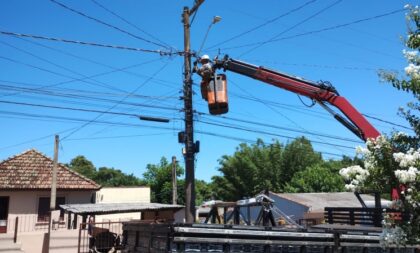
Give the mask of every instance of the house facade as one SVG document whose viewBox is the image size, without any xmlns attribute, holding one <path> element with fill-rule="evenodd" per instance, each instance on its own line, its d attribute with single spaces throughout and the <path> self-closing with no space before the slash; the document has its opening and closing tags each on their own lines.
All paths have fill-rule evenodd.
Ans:
<svg viewBox="0 0 420 253">
<path fill-rule="evenodd" d="M 41 229 L 45 229 L 48 225 L 48 217 L 50 205 L 51 180 L 52 176 L 53 160 L 36 150 L 32 149 L 18 155 L 5 159 L 0 164 L 0 233 L 10 232 L 14 231 L 17 217 L 18 231 L 33 231 Z M 94 199 L 96 192 L 101 186 L 89 179 L 71 170 L 62 164 L 58 164 L 57 169 L 57 196 L 56 203 L 57 209 L 60 204 L 83 203 L 91 203 Z M 68 227 L 69 217 L 65 216 L 64 212 L 61 212 L 57 222 L 63 226 Z"/>
</svg>

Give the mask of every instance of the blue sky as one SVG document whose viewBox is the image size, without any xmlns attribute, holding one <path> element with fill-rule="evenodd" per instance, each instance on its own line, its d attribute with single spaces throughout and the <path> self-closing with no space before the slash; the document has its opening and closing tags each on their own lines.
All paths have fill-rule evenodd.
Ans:
<svg viewBox="0 0 420 253">
<path fill-rule="evenodd" d="M 177 143 L 177 133 L 184 128 L 181 96 L 183 57 L 175 55 L 169 57 L 157 54 L 0 35 L 0 160 L 34 147 L 52 158 L 54 134 L 59 134 L 62 139 L 59 156 L 60 162 L 66 163 L 78 155 L 84 155 L 98 167 L 107 165 L 141 177 L 148 163 L 158 163 L 161 157 L 177 157 L 183 165 L 182 145 Z M 403 44 L 401 38 L 406 35 L 405 11 L 356 23 L 356 21 L 403 9 L 404 4 L 416 1 L 345 0 L 279 1 L 232 1 L 212 0 L 203 3 L 194 19 L 191 29 L 192 50 L 199 49 L 213 16 L 221 16 L 223 20 L 212 27 L 204 46 L 203 52 L 213 56 L 227 54 L 234 58 L 316 81 L 328 81 L 362 113 L 401 125 L 408 124 L 397 115 L 397 109 L 413 99 L 410 95 L 397 91 L 387 84 L 380 82 L 377 73 L 380 68 L 403 72 L 406 63 L 402 55 Z M 201 151 L 196 157 L 196 177 L 208 181 L 217 174 L 218 160 L 225 154 L 232 154 L 241 140 L 253 142 L 259 137 L 268 143 L 275 138 L 286 144 L 304 133 L 318 133 L 330 136 L 308 135 L 315 143 L 313 147 L 327 159 L 335 159 L 342 155 L 354 155 L 353 147 L 360 144 L 357 138 L 318 106 L 306 107 L 311 101 L 291 93 L 233 73 L 227 73 L 230 107 L 227 118 L 195 114 L 195 139 L 201 142 Z M 10 32 L 145 49 L 166 51 L 167 45 L 178 51 L 183 49 L 183 28 L 180 17 L 184 6 L 192 6 L 193 1 L 118 1 L 96 0 L 77 1 L 59 0 L 65 5 L 129 32 L 132 36 L 76 14 L 48 0 L 30 1 L 0 1 L 0 30 Z M 404 131 L 408 130 L 369 118 L 379 132 Z M 194 107 L 197 112 L 207 112 L 207 105 L 199 96 L 199 88 L 195 84 Z M 171 118 L 168 124 L 140 121 L 135 115 Z M 33 104 L 84 109 L 91 112 L 37 107 Z M 299 36 L 297 35 L 354 22 L 345 27 Z M 278 39 L 250 51 L 252 43 L 267 41 L 274 37 Z M 97 111 L 124 113 L 128 115 L 101 114 Z M 125 19 L 129 24 L 102 8 L 102 6 Z M 32 106 L 12 104 L 4 102 L 32 104 Z M 199 77 L 194 75 L 194 83 L 199 83 Z M 250 125 L 237 119 L 255 122 Z M 231 127 L 239 127 L 248 131 L 238 130 Z M 336 138 L 351 139 L 345 141 Z"/>
</svg>

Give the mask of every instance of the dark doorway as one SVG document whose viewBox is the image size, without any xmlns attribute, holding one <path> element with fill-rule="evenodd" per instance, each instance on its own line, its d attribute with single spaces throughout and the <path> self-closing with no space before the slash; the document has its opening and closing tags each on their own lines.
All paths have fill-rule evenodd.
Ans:
<svg viewBox="0 0 420 253">
<path fill-rule="evenodd" d="M 9 207 L 9 197 L 4 197 L 0 196 L 0 233 L 6 233 L 7 231 L 7 223 Z"/>
</svg>

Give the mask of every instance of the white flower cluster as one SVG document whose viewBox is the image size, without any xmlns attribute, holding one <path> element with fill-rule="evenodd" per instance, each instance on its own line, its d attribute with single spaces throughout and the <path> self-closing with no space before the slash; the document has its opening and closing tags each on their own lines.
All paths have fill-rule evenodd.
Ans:
<svg viewBox="0 0 420 253">
<path fill-rule="evenodd" d="M 409 167 L 409 169 L 407 170 L 398 170 L 394 171 L 394 173 L 397 178 L 399 182 L 405 184 L 415 182 L 418 174 L 419 174 L 419 171 L 414 167 Z"/>
<path fill-rule="evenodd" d="M 418 51 L 408 51 L 404 49 L 403 52 L 404 55 L 407 60 L 411 62 L 417 62 L 419 60 Z"/>
<path fill-rule="evenodd" d="M 347 181 L 349 182 L 349 183 L 345 185 L 346 190 L 350 191 L 354 191 L 358 189 L 363 183 L 369 175 L 369 172 L 361 167 L 357 165 L 353 166 L 341 169 L 339 172 L 342 177 Z"/>
<path fill-rule="evenodd" d="M 361 146 L 357 146 L 356 149 L 356 154 L 364 156 L 366 156 L 370 155 L 371 151 L 370 153 L 369 149 L 365 148 Z"/>
<path fill-rule="evenodd" d="M 405 168 L 412 166 L 415 166 L 419 161 L 420 163 L 420 150 L 410 149 L 407 153 L 403 153 L 401 152 L 392 154 L 395 161 L 399 163 L 400 167 Z"/>
<path fill-rule="evenodd" d="M 380 243 L 383 247 L 396 246 L 405 245 L 405 244 L 407 240 L 407 236 L 406 234 L 401 227 L 398 226 L 394 227 L 390 227 L 384 224 L 382 233 L 380 235 Z"/>
<path fill-rule="evenodd" d="M 420 66 L 418 66 L 412 63 L 411 63 L 406 67 L 405 68 L 405 73 L 413 79 L 420 79 Z"/>
</svg>

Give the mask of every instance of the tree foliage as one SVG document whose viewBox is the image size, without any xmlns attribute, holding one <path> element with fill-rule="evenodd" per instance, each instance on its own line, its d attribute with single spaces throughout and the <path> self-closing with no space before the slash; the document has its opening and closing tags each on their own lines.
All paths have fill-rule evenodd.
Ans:
<svg viewBox="0 0 420 253">
<path fill-rule="evenodd" d="M 363 166 L 350 166 L 339 171 L 347 182 L 345 187 L 350 190 L 372 190 L 384 193 L 392 193 L 392 207 L 400 211 L 403 215 L 403 220 L 395 219 L 389 215 L 385 215 L 383 224 L 382 241 L 383 245 L 420 244 L 420 173 L 418 169 L 420 165 L 420 120 L 419 116 L 420 108 L 420 58 L 419 54 L 420 44 L 420 11 L 419 6 L 406 5 L 408 12 L 406 16 L 408 26 L 408 34 L 403 52 L 408 64 L 404 70 L 404 75 L 400 76 L 395 72 L 384 71 L 380 72 L 380 77 L 391 84 L 397 89 L 413 94 L 415 101 L 407 104 L 407 108 L 401 108 L 399 112 L 413 128 L 415 134 L 410 136 L 403 133 L 394 133 L 392 137 L 380 136 L 375 139 L 369 139 L 366 143 L 366 148 L 359 147 L 356 151 L 360 154 L 364 161 Z"/>
<path fill-rule="evenodd" d="M 89 161 L 85 156 L 79 155 L 72 159 L 67 166 L 71 169 L 88 178 L 93 180 L 99 184 L 103 186 L 137 186 L 144 185 L 144 182 L 143 182 L 132 174 L 128 174 L 124 173 L 120 170 L 112 168 L 105 167 L 101 167 L 97 170 L 91 161 Z"/>
<path fill-rule="evenodd" d="M 285 190 L 287 192 L 296 192 L 294 193 L 303 192 L 308 192 L 306 193 L 315 192 L 339 192 L 344 191 L 344 182 L 340 175 L 336 172 L 329 168 L 321 164 L 317 164 L 306 168 L 305 170 L 297 172 L 288 184 L 286 185 Z"/>
<path fill-rule="evenodd" d="M 172 203 L 172 164 L 163 156 L 158 164 L 148 164 L 146 167 L 146 172 L 142 174 L 146 183 L 151 189 L 151 201 L 157 203 Z M 184 172 L 183 168 L 181 168 L 177 163 L 176 173 L 177 177 L 181 176 Z M 183 186 L 178 180 L 178 189 Z"/>
<path fill-rule="evenodd" d="M 233 201 L 246 197 L 254 196 L 262 191 L 267 190 L 275 192 L 283 192 L 288 191 L 295 192 L 338 191 L 343 189 L 342 180 L 339 176 L 338 171 L 343 163 L 338 163 L 334 161 L 323 161 L 321 154 L 314 151 L 309 140 L 303 137 L 301 137 L 289 143 L 284 146 L 275 140 L 272 144 L 265 144 L 262 140 L 258 140 L 256 144 L 248 145 L 243 143 L 238 146 L 234 154 L 230 156 L 226 155 L 219 160 L 220 167 L 218 169 L 221 175 L 213 177 L 211 186 L 213 194 L 219 199 Z M 325 178 L 319 177 L 318 179 L 316 172 L 323 173 Z M 355 162 L 348 157 L 344 164 Z M 301 183 L 305 185 L 298 186 Z"/>
<path fill-rule="evenodd" d="M 146 172 L 143 174 L 145 183 L 151 187 L 152 197 L 151 195 L 152 202 L 161 203 L 172 203 L 172 164 L 163 156 L 158 164 L 148 164 L 146 168 Z M 211 199 L 211 191 L 208 184 L 202 180 L 195 180 L 196 200 L 196 205 L 200 204 L 204 201 Z M 184 174 L 184 170 L 178 163 L 177 165 L 176 172 L 178 177 L 177 182 L 177 186 L 178 204 L 185 204 L 185 180 L 179 178 Z"/>
</svg>

